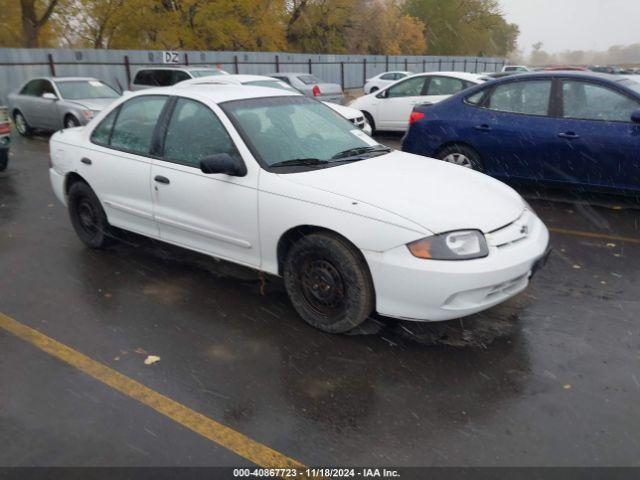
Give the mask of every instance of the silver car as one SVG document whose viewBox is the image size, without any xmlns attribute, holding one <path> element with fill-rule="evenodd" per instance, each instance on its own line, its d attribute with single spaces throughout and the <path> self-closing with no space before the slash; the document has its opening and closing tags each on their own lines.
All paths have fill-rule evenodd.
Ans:
<svg viewBox="0 0 640 480">
<path fill-rule="evenodd" d="M 305 95 L 321 101 L 343 104 L 345 99 L 340 84 L 328 83 L 311 74 L 305 73 L 284 73 L 273 73 L 268 76 L 282 81 L 290 85 Z"/>
<path fill-rule="evenodd" d="M 15 123 L 17 131 L 24 136 L 30 136 L 34 129 L 54 131 L 84 125 L 103 109 L 121 96 L 117 91 L 104 83 L 94 78 L 82 77 L 49 77 L 32 79 L 25 84 L 17 91 L 9 94 L 8 98 L 10 111 Z"/>
</svg>

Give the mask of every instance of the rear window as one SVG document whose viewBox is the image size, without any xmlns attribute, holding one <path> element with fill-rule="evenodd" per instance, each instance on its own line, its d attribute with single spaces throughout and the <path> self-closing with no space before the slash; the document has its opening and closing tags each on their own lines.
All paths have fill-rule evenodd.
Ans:
<svg viewBox="0 0 640 480">
<path fill-rule="evenodd" d="M 195 78 L 210 76 L 224 75 L 224 72 L 220 70 L 214 69 L 206 69 L 202 70 L 192 70 L 190 71 L 191 75 Z"/>
<path fill-rule="evenodd" d="M 310 85 L 315 84 L 322 83 L 322 81 L 316 77 L 312 75 L 302 75 L 298 77 L 299 80 L 306 85 Z"/>
</svg>

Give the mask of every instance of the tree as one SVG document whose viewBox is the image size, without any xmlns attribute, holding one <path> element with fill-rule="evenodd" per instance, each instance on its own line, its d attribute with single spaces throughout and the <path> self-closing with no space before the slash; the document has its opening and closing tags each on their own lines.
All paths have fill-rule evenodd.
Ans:
<svg viewBox="0 0 640 480">
<path fill-rule="evenodd" d="M 28 48 L 36 48 L 40 46 L 40 39 L 39 37 L 41 30 L 46 26 L 60 0 L 37 1 L 39 0 L 20 0 L 22 25 L 22 35 L 24 46 Z"/>
<path fill-rule="evenodd" d="M 413 17 L 420 19 L 426 26 L 426 35 L 429 41 L 428 53 L 435 55 L 489 55 L 504 56 L 515 49 L 519 32 L 518 25 L 510 24 L 505 20 L 496 0 L 407 0 L 404 6 L 404 12 Z"/>
</svg>

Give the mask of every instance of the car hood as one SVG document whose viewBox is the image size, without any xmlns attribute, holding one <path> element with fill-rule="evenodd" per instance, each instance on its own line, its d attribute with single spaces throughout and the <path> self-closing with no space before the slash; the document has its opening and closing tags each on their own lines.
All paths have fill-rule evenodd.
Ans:
<svg viewBox="0 0 640 480">
<path fill-rule="evenodd" d="M 484 174 L 441 161 L 395 151 L 389 154 L 345 165 L 308 172 L 284 175 L 290 181 L 366 203 L 404 218 L 434 233 L 440 233 L 464 229 L 477 229 L 487 233 L 509 224 L 516 220 L 525 208 L 523 200 L 512 188 Z"/>
<path fill-rule="evenodd" d="M 326 105 L 332 109 L 339 114 L 347 119 L 352 120 L 356 118 L 363 117 L 363 113 L 359 110 L 349 107 L 330 102 L 322 102 Z"/>
<path fill-rule="evenodd" d="M 67 100 L 70 104 L 74 104 L 79 106 L 82 108 L 91 110 L 96 111 L 101 111 L 108 106 L 114 102 L 118 100 L 118 98 L 97 98 L 93 99 L 81 99 Z"/>
</svg>

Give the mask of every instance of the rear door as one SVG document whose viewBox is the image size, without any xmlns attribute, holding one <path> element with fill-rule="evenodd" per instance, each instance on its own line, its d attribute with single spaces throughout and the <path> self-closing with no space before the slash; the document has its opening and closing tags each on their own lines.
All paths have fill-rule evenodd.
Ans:
<svg viewBox="0 0 640 480">
<path fill-rule="evenodd" d="M 101 201 L 110 223 L 115 226 L 148 236 L 157 238 L 160 234 L 153 218 L 153 210 L 150 179 L 152 163 L 151 154 L 156 126 L 168 100 L 167 95 L 144 95 L 129 100 L 113 111 L 94 129 L 91 135 L 92 147 L 84 152 L 79 172 L 89 183 Z"/>
<path fill-rule="evenodd" d="M 482 102 L 481 106 L 469 120 L 473 123 L 470 127 L 474 147 L 480 152 L 487 173 L 497 177 L 532 180 L 541 180 L 543 175 L 543 162 L 558 155 L 553 149 L 557 119 L 550 116 L 552 79 L 542 79 L 513 81 L 499 84 L 492 88 Z"/>
<path fill-rule="evenodd" d="M 427 91 L 428 81 L 428 76 L 418 76 L 403 80 L 394 84 L 376 95 L 373 105 L 373 112 L 376 128 L 383 130 L 389 130 L 404 131 L 408 126 L 409 117 L 414 106 L 425 101 L 425 95 Z"/>
<path fill-rule="evenodd" d="M 561 104 L 559 111 L 560 118 L 555 131 L 555 147 L 559 153 L 553 162 L 545 162 L 544 177 L 548 181 L 614 188 L 625 188 L 640 189 L 640 125 L 631 122 L 631 114 L 640 108 L 640 103 L 632 97 L 610 85 L 578 79 L 565 78 L 561 80 L 560 92 Z"/>
<path fill-rule="evenodd" d="M 165 241 L 218 257 L 253 266 L 260 265 L 258 229 L 257 193 L 258 171 L 251 169 L 242 177 L 219 174 L 204 174 L 200 168 L 200 161 L 205 157 L 222 153 L 226 153 L 242 161 L 237 149 L 228 131 L 217 114 L 210 107 L 192 99 L 178 98 L 166 128 L 162 158 L 154 161 L 152 173 L 154 204 L 154 216 L 159 228 L 161 239 Z"/>
</svg>

